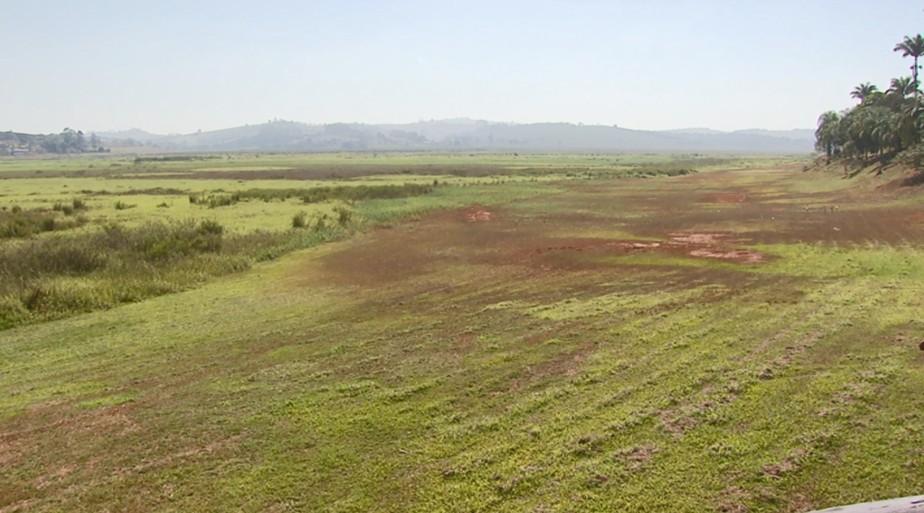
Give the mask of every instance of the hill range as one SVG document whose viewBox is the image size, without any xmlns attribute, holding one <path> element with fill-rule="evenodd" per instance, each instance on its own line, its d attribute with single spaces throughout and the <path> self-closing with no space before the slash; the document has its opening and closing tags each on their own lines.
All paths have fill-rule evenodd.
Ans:
<svg viewBox="0 0 924 513">
<path fill-rule="evenodd" d="M 617 126 L 562 123 L 513 124 L 467 119 L 449 119 L 400 124 L 373 124 L 351 123 L 315 124 L 277 120 L 259 124 L 185 134 L 158 135 L 137 129 L 96 133 L 110 146 L 148 146 L 165 152 L 226 151 L 524 151 L 679 152 L 717 152 L 787 154 L 808 153 L 813 151 L 814 135 L 811 129 L 779 131 L 754 129 L 727 132 L 707 129 L 689 129 L 658 131 L 629 129 Z"/>
</svg>

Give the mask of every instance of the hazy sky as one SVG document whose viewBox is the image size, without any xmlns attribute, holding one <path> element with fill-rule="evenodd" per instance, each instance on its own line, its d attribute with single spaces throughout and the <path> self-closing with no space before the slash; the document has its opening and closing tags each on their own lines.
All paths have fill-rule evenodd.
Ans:
<svg viewBox="0 0 924 513">
<path fill-rule="evenodd" d="M 908 73 L 908 63 L 891 49 L 903 35 L 924 32 L 924 3 L 894 0 L 498 1 L 465 0 L 379 1 L 102 1 L 0 0 L 0 130 L 44 132 L 70 127 L 97 130 L 137 127 L 157 132 L 186 132 L 262 122 L 275 117 L 315 123 L 338 121 L 397 122 L 456 117 L 522 122 L 561 121 L 610 124 L 643 129 L 707 127 L 720 129 L 812 127 L 819 112 L 849 106 L 849 89 L 863 80 L 887 86 L 889 78 Z"/>
</svg>

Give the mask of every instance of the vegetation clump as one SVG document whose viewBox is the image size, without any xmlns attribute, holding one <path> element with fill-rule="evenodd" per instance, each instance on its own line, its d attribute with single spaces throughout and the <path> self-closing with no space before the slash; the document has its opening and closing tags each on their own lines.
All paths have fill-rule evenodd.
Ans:
<svg viewBox="0 0 924 513">
<path fill-rule="evenodd" d="M 304 227 L 312 229 L 277 232 L 257 232 L 229 235 L 222 224 L 212 220 L 168 222 L 151 222 L 133 227 L 113 223 L 98 231 L 36 239 L 19 244 L 0 247 L 0 329 L 34 321 L 63 317 L 76 313 L 110 307 L 196 286 L 209 278 L 247 269 L 254 262 L 272 259 L 289 251 L 339 237 L 345 226 L 326 222 L 327 214 L 314 218 L 303 218 Z M 338 219 L 349 219 L 350 215 L 339 213 Z M 35 215 L 35 212 L 21 212 L 14 215 Z M 0 234 L 7 227 L 0 220 Z M 13 214 L 0 211 L 0 217 Z"/>
<path fill-rule="evenodd" d="M 21 238 L 27 238 L 40 233 L 72 229 L 86 224 L 87 220 L 84 216 L 75 216 L 62 219 L 57 216 L 55 212 L 41 209 L 26 210 L 14 205 L 11 209 L 0 209 L 0 239 Z M 67 206 L 67 213 L 73 214 L 73 207 Z"/>
<path fill-rule="evenodd" d="M 83 200 L 75 198 L 70 203 L 60 202 L 55 203 L 52 208 L 53 211 L 61 212 L 67 216 L 74 215 L 76 212 L 88 210 L 89 208 Z"/>
<path fill-rule="evenodd" d="M 209 208 L 214 208 L 234 205 L 240 201 L 241 201 L 242 197 L 240 193 L 234 193 L 232 194 L 225 194 L 203 195 L 193 194 L 189 195 L 189 201 L 191 204 L 207 206 Z"/>
</svg>

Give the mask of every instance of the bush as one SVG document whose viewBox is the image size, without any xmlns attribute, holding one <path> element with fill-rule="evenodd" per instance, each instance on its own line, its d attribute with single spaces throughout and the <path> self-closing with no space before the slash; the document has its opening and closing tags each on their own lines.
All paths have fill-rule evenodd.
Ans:
<svg viewBox="0 0 924 513">
<path fill-rule="evenodd" d="M 115 210 L 124 210 L 132 208 L 133 208 L 137 205 L 128 204 L 120 200 L 121 201 L 117 201 L 114 205 Z"/>
<path fill-rule="evenodd" d="M 307 215 L 303 212 L 299 212 L 293 216 L 292 221 L 292 228 L 299 229 L 307 227 Z"/>
</svg>

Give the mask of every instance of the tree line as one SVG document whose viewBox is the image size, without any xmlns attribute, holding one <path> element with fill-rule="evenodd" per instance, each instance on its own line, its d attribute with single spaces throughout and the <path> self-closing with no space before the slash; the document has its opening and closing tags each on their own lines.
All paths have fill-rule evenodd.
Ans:
<svg viewBox="0 0 924 513">
<path fill-rule="evenodd" d="M 96 134 L 91 134 L 89 138 L 80 130 L 74 130 L 70 128 L 65 128 L 60 134 L 50 134 L 41 136 L 40 145 L 44 151 L 51 153 L 81 153 L 90 151 L 95 152 L 104 151 L 100 140 Z"/>
<path fill-rule="evenodd" d="M 57 134 L 27 134 L 11 132 L 0 132 L 0 153 L 7 153 L 14 154 L 21 149 L 30 152 L 67 153 L 103 152 L 108 151 L 104 148 L 101 139 L 95 134 L 91 134 L 88 138 L 83 131 L 66 128 Z"/>
<path fill-rule="evenodd" d="M 887 89 L 883 90 L 868 82 L 859 84 L 849 94 L 859 102 L 856 106 L 841 112 L 827 111 L 819 117 L 816 133 L 816 149 L 824 154 L 828 162 L 842 159 L 866 163 L 876 161 L 886 163 L 896 158 L 919 167 L 924 159 L 924 144 L 921 139 L 924 132 L 920 84 L 918 78 L 920 68 L 918 61 L 924 54 L 924 38 L 920 34 L 913 36 L 906 36 L 892 49 L 903 57 L 912 59 L 911 75 L 892 79 Z"/>
</svg>

